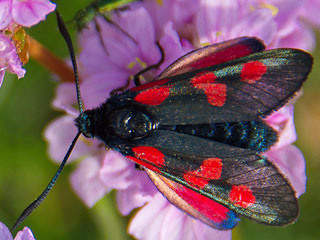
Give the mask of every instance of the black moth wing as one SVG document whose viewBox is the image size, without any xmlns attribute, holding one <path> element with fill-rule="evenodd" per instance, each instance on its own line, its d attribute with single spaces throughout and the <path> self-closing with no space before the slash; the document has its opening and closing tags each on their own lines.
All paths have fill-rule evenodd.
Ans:
<svg viewBox="0 0 320 240">
<path fill-rule="evenodd" d="M 265 158 L 257 154 L 253 151 L 230 146 L 222 143 L 185 134 L 168 131 L 157 130 L 151 133 L 148 137 L 124 144 L 116 145 L 121 153 L 142 165 L 172 180 L 181 184 L 225 206 L 239 214 L 260 223 L 271 225 L 284 225 L 293 222 L 296 218 L 298 214 L 298 204 L 294 191 L 286 179 L 279 173 L 278 169 Z M 242 194 L 244 199 L 249 198 L 247 202 L 238 203 L 232 200 L 232 196 L 233 186 L 244 186 L 251 191 L 247 194 Z M 155 159 L 159 155 L 163 156 L 163 164 L 159 164 Z M 208 160 L 213 160 L 210 169 L 203 167 Z M 152 155 L 143 150 L 145 146 L 153 149 Z M 207 173 L 201 170 L 206 169 Z"/>
<path fill-rule="evenodd" d="M 301 87 L 311 69 L 312 63 L 312 57 L 307 53 L 299 50 L 291 49 L 275 49 L 256 53 L 251 55 L 220 64 L 197 70 L 179 75 L 171 76 L 149 83 L 154 85 L 150 88 L 140 88 L 149 84 L 142 85 L 127 91 L 110 99 L 115 105 L 140 105 L 147 109 L 157 120 L 160 124 L 167 125 L 195 124 L 208 123 L 251 121 L 267 116 L 287 103 Z M 208 98 L 202 89 L 194 87 L 190 81 L 203 72 L 215 74 L 216 78 L 213 83 L 201 83 L 206 88 L 214 87 L 214 84 L 220 84 L 225 86 L 225 101 L 222 106 L 214 106 L 208 102 Z M 241 74 L 245 64 L 249 62 L 260 62 L 265 66 L 266 71 L 257 81 L 250 83 L 241 80 Z M 170 94 L 161 104 L 155 105 L 140 103 L 135 99 L 140 93 L 146 93 L 146 98 L 155 98 L 158 96 L 153 93 L 147 94 L 149 89 L 154 89 L 159 88 L 161 92 L 164 87 L 170 87 Z"/>
</svg>

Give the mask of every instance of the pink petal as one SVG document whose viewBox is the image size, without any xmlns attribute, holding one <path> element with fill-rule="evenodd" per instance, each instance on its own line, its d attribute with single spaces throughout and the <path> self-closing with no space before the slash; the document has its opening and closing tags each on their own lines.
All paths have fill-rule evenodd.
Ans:
<svg viewBox="0 0 320 240">
<path fill-rule="evenodd" d="M 160 232 L 160 228 L 165 217 L 165 212 L 164 210 L 168 202 L 162 197 L 160 193 L 154 197 L 153 201 L 151 201 L 139 211 L 136 215 L 131 221 L 129 227 L 128 232 L 138 239 L 142 240 L 153 239 L 159 239 Z"/>
<path fill-rule="evenodd" d="M 11 13 L 12 9 L 12 0 L 0 0 L 0 30 L 2 30 L 8 27 L 8 26 L 12 21 L 12 17 Z"/>
<path fill-rule="evenodd" d="M 287 106 L 283 107 L 266 118 L 265 121 L 272 127 L 276 130 L 279 136 L 279 139 L 276 145 L 273 146 L 273 148 L 279 148 L 284 146 L 289 145 L 296 141 L 297 137 L 295 129 L 293 113 L 294 113 L 294 105 L 289 105 L 291 106 Z"/>
<path fill-rule="evenodd" d="M 135 58 L 138 54 L 138 49 L 136 43 L 131 40 L 127 35 L 121 33 L 119 29 L 106 22 L 103 18 L 97 18 L 101 31 L 102 38 L 105 46 L 108 52 L 108 56 L 104 62 L 106 61 L 110 62 L 109 64 L 104 66 L 110 69 L 112 65 L 115 66 L 120 67 L 124 70 L 131 62 L 135 60 Z M 106 53 L 101 43 L 94 48 L 98 48 L 102 53 Z M 95 63 L 100 64 L 99 62 L 95 61 Z M 111 62 L 112 64 L 110 67 Z M 114 69 L 119 70 L 120 69 Z"/>
<path fill-rule="evenodd" d="M 20 78 L 24 77 L 25 72 L 26 72 L 22 67 L 22 63 L 16 51 L 16 49 L 14 45 L 10 39 L 9 39 L 4 35 L 0 33 L 0 71 L 4 71 L 5 70 L 17 75 L 19 79 Z M 3 75 L 4 73 L 0 74 Z"/>
<path fill-rule="evenodd" d="M 271 41 L 275 35 L 276 31 L 276 24 L 273 19 L 271 11 L 268 9 L 260 9 L 248 14 L 245 18 L 239 19 L 238 23 L 230 30 L 229 38 L 233 38 L 241 36 L 255 36 L 263 40 L 266 45 L 270 44 Z"/>
<path fill-rule="evenodd" d="M 95 74 L 90 74 L 92 75 L 85 80 L 80 86 L 82 92 L 83 102 L 86 109 L 90 109 L 94 108 L 98 106 L 106 100 L 110 96 L 110 92 L 115 89 L 119 88 L 125 85 L 129 76 L 128 72 L 117 70 L 119 71 L 110 71 L 98 72 Z"/>
<path fill-rule="evenodd" d="M 0 87 L 1 87 L 3 82 L 5 73 L 5 69 L 1 70 L 0 68 Z"/>
<path fill-rule="evenodd" d="M 89 77 L 95 74 L 100 74 L 104 72 L 108 72 L 111 70 L 118 71 L 121 69 L 115 69 L 115 65 L 111 63 L 109 56 L 109 52 L 105 52 L 110 47 L 105 44 L 106 50 L 104 49 L 96 30 L 93 21 L 89 26 L 82 31 L 78 36 L 79 45 L 82 50 L 78 57 L 79 61 L 78 62 L 82 80 L 86 82 Z M 107 37 L 111 37 L 114 35 L 108 36 L 109 35 L 104 36 L 103 30 L 101 29 L 101 38 Z M 98 21 L 99 25 L 109 24 L 104 21 Z"/>
<path fill-rule="evenodd" d="M 235 25 L 237 21 L 238 11 L 238 4 L 231 0 L 218 0 L 214 1 L 208 0 L 203 0 L 197 18 L 197 26 L 199 37 L 200 43 L 207 43 L 209 42 L 214 43 L 218 42 L 217 37 L 217 33 L 221 33 L 224 37 L 228 33 L 228 29 L 230 29 Z"/>
<path fill-rule="evenodd" d="M 145 240 L 154 239 L 161 239 L 194 240 L 231 239 L 231 231 L 219 231 L 209 227 L 199 221 L 194 219 L 178 209 L 167 201 L 160 193 L 157 193 L 151 201 L 138 212 L 134 218 L 133 218 L 129 227 L 129 233 L 135 236 L 136 238 Z"/>
<path fill-rule="evenodd" d="M 117 199 L 118 207 L 122 215 L 127 215 L 135 208 L 140 207 L 149 202 L 158 191 L 155 186 L 147 176 L 147 174 L 143 172 L 135 170 L 131 175 L 130 180 L 131 180 L 131 184 L 128 188 L 123 190 L 119 190 L 117 194 Z"/>
<path fill-rule="evenodd" d="M 134 170 L 134 167 L 132 163 L 122 155 L 119 153 L 111 150 L 106 152 L 103 162 L 102 168 L 100 170 L 100 177 L 105 186 L 112 188 L 119 189 L 126 189 L 131 184 L 131 180 L 127 180 Z"/>
<path fill-rule="evenodd" d="M 1 221 L 0 224 L 0 239 L 3 240 L 13 240 L 13 238 L 9 230 L 6 225 L 4 225 Z"/>
<path fill-rule="evenodd" d="M 19 231 L 14 239 L 15 240 L 35 240 L 35 239 L 32 232 L 29 228 L 25 227 L 22 231 Z"/>
<path fill-rule="evenodd" d="M 71 178 L 71 185 L 75 191 L 88 207 L 91 207 L 106 194 L 112 189 L 106 187 L 100 179 L 99 173 L 101 166 L 100 162 L 97 157 L 90 157 L 83 159 L 76 170 L 72 173 Z"/>
<path fill-rule="evenodd" d="M 113 20 L 119 24 L 124 30 L 128 32 L 128 34 L 134 38 L 139 45 L 139 55 L 142 60 L 149 63 L 156 63 L 160 57 L 160 54 L 158 49 L 154 43 L 155 43 L 155 32 L 153 24 L 151 17 L 145 8 L 139 7 L 131 11 L 127 11 L 120 15 L 116 14 Z M 124 49 L 127 51 L 129 49 Z"/>
<path fill-rule="evenodd" d="M 269 44 L 274 35 L 276 30 L 276 26 L 271 13 L 270 9 L 259 9 L 252 12 L 249 9 L 248 4 L 242 4 L 238 2 L 221 0 L 216 1 L 204 0 L 197 18 L 197 25 L 199 33 L 200 43 L 214 43 L 233 38 L 243 36 L 257 36 Z"/>
<path fill-rule="evenodd" d="M 40 22 L 40 21 L 45 20 L 46 15 L 55 10 L 56 5 L 47 0 L 11 0 L 13 1 L 12 6 L 12 15 L 15 22 L 25 27 L 30 27 L 33 25 L 35 25 Z"/>
<path fill-rule="evenodd" d="M 176 60 L 187 52 L 192 50 L 192 48 L 184 49 L 181 45 L 180 39 L 178 33 L 173 29 L 173 25 L 170 21 L 167 25 L 165 25 L 163 36 L 160 39 L 160 43 L 161 45 L 164 49 L 166 54 L 164 63 L 161 66 L 161 70 L 163 70 L 171 64 Z"/>
<path fill-rule="evenodd" d="M 197 237 L 197 239 L 205 239 L 212 240 L 210 239 L 221 240 L 231 240 L 232 238 L 232 232 L 231 230 L 227 231 L 221 231 L 211 228 L 208 226 L 204 224 L 199 221 L 197 221 L 193 226 L 195 232 Z M 215 237 L 212 237 L 213 236 Z"/>
<path fill-rule="evenodd" d="M 305 6 L 301 9 L 301 15 L 309 22 L 317 26 L 318 27 L 320 27 L 320 19 L 318 15 L 320 11 L 320 1 L 318 0 L 307 0 L 303 2 L 305 2 Z"/>
<path fill-rule="evenodd" d="M 275 47 L 279 48 L 283 47 L 292 48 L 296 48 L 303 49 L 307 51 L 310 51 L 314 49 L 316 42 L 314 34 L 311 28 L 310 28 L 302 23 L 298 23 L 293 25 L 289 32 L 285 35 L 281 34 L 280 36 L 278 35 L 279 40 L 277 45 Z"/>
<path fill-rule="evenodd" d="M 296 146 L 291 145 L 284 147 L 266 152 L 266 154 L 269 158 L 271 160 L 279 167 L 281 171 L 289 180 L 296 192 L 297 197 L 304 193 L 306 189 L 306 181 L 305 162 L 304 157 L 300 150 Z"/>
<path fill-rule="evenodd" d="M 174 29 L 175 29 L 185 37 L 193 37 L 189 36 L 193 29 L 193 21 L 197 13 L 199 6 L 199 0 L 187 0 L 189 1 L 181 0 L 163 0 L 161 5 L 156 1 L 146 1 L 144 5 L 148 12 L 152 13 L 151 16 L 152 17 L 157 37 L 161 36 L 164 26 L 170 23 L 172 24 Z"/>
<path fill-rule="evenodd" d="M 56 90 L 56 95 L 52 103 L 53 107 L 59 110 L 62 110 L 71 115 L 75 117 L 78 116 L 79 112 L 76 108 L 75 110 L 74 104 L 76 103 L 76 95 L 75 84 L 73 83 L 61 83 Z"/>
<path fill-rule="evenodd" d="M 58 163 L 60 163 L 65 155 L 73 139 L 78 131 L 74 123 L 74 119 L 69 116 L 65 116 L 59 118 L 55 120 L 50 124 L 49 124 L 45 130 L 44 135 L 45 138 L 49 144 L 48 149 L 49 154 L 52 159 Z M 80 157 L 89 153 L 95 148 L 95 145 L 91 146 L 85 143 L 84 141 L 78 140 L 74 148 L 68 161 L 69 162 Z"/>
</svg>

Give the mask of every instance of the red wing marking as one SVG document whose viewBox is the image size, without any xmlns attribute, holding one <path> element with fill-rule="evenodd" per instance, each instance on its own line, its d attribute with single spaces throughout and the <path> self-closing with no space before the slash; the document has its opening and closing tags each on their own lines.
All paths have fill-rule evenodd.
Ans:
<svg viewBox="0 0 320 240">
<path fill-rule="evenodd" d="M 215 76 L 213 72 L 207 72 L 203 73 L 200 73 L 196 75 L 196 76 L 192 78 L 191 82 L 195 88 L 198 84 L 207 83 L 214 83 L 217 77 Z"/>
<path fill-rule="evenodd" d="M 182 186 L 180 187 L 175 189 L 176 193 L 182 197 L 186 202 L 200 212 L 205 216 L 217 223 L 220 223 L 227 219 L 227 214 L 230 210 L 229 209 L 214 201 L 194 191 L 187 188 L 187 187 Z"/>
<path fill-rule="evenodd" d="M 128 155 L 126 157 L 140 165 L 141 165 L 149 169 L 158 173 L 162 172 L 157 168 L 164 166 L 164 154 L 156 148 L 147 146 L 140 146 L 138 147 L 134 147 L 132 150 L 135 156 L 135 157 Z"/>
<path fill-rule="evenodd" d="M 192 171 L 191 171 L 184 173 L 183 177 L 187 183 L 188 182 L 191 185 L 195 187 L 200 189 L 202 188 L 209 183 L 210 180 L 215 180 L 220 179 L 222 171 L 222 167 L 223 165 L 221 159 L 217 158 L 207 158 L 209 159 L 205 159 L 199 169 Z"/>
<path fill-rule="evenodd" d="M 139 93 L 134 99 L 137 102 L 148 105 L 152 105 L 154 106 L 159 105 L 170 96 L 170 90 L 171 86 L 166 86 L 164 87 L 160 87 L 147 89 Z"/>
<path fill-rule="evenodd" d="M 209 104 L 213 105 L 214 106 L 223 106 L 226 100 L 226 85 L 224 84 L 218 83 L 214 83 L 217 77 L 215 76 L 213 72 L 207 72 L 199 74 L 191 79 L 191 82 L 194 88 L 201 89 L 204 91 L 207 97 Z"/>
<path fill-rule="evenodd" d="M 137 146 L 139 147 L 135 147 L 131 150 L 134 152 L 135 156 L 136 157 L 147 162 L 149 162 L 155 165 L 160 167 L 164 166 L 165 162 L 164 158 L 165 158 L 163 153 L 157 149 L 153 147 L 147 146 Z"/>
<path fill-rule="evenodd" d="M 163 85 L 168 82 L 169 79 L 163 79 L 161 80 L 155 81 L 144 84 L 130 89 L 130 91 L 139 91 L 151 88 L 155 88 L 154 87 Z"/>
<path fill-rule="evenodd" d="M 246 83 L 252 84 L 261 79 L 261 78 L 267 71 L 267 66 L 265 66 L 265 64 L 259 61 L 253 61 L 245 63 L 241 71 L 241 81 L 248 82 Z"/>
<path fill-rule="evenodd" d="M 243 45 L 239 44 L 227 48 L 208 56 L 204 58 L 199 59 L 199 60 L 194 62 L 191 66 L 194 68 L 198 69 L 207 67 L 233 60 L 237 58 L 239 58 L 251 54 L 252 50 L 247 45 Z"/>
<path fill-rule="evenodd" d="M 238 186 L 232 186 L 232 188 L 229 194 L 229 197 L 230 201 L 234 203 L 234 205 L 246 208 L 254 204 L 255 204 L 256 200 L 255 196 L 252 193 L 251 189 L 248 187 L 244 185 L 240 185 Z"/>
<path fill-rule="evenodd" d="M 206 83 L 206 86 L 199 86 L 199 88 L 202 88 L 207 96 L 208 100 L 209 103 L 214 106 L 223 106 L 226 100 L 226 85 L 224 84 L 215 84 L 207 85 Z"/>
</svg>

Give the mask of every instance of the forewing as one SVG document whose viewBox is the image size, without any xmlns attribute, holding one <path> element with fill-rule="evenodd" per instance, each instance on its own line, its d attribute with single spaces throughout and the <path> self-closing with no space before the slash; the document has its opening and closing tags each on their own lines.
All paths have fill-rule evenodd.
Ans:
<svg viewBox="0 0 320 240">
<path fill-rule="evenodd" d="M 238 148 L 201 138 L 179 133 L 168 131 L 154 131 L 146 138 L 122 144 L 117 145 L 117 149 L 128 158 L 145 167 L 200 194 L 225 206 L 238 214 L 246 217 L 261 223 L 278 226 L 288 224 L 294 221 L 298 214 L 298 206 L 294 191 L 288 182 L 282 175 L 274 165 L 270 163 L 267 159 L 258 155 L 254 151 Z"/>
<path fill-rule="evenodd" d="M 311 69 L 312 63 L 312 58 L 309 54 L 299 50 L 289 49 L 277 49 L 268 51 L 260 52 L 254 54 L 210 67 L 162 79 L 130 89 L 124 93 L 114 97 L 109 101 L 113 101 L 117 106 L 135 104 L 144 107 L 151 113 L 160 124 L 167 125 L 212 123 L 217 122 L 224 122 L 247 121 L 255 120 L 268 115 L 281 107 L 289 101 L 301 87 Z"/>
</svg>

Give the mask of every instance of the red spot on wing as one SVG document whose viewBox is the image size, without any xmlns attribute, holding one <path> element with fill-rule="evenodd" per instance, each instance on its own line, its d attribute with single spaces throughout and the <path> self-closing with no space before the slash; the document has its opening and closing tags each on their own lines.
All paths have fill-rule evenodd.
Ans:
<svg viewBox="0 0 320 240">
<path fill-rule="evenodd" d="M 144 84 L 130 89 L 130 91 L 139 91 L 147 89 L 152 88 L 163 85 L 163 84 L 167 83 L 169 79 L 163 79 L 161 80 L 155 81 Z"/>
<path fill-rule="evenodd" d="M 204 91 L 207 97 L 209 103 L 214 106 L 223 106 L 226 100 L 226 85 L 224 84 L 218 83 L 214 83 L 217 77 L 215 76 L 213 72 L 207 72 L 199 74 L 191 79 L 191 82 L 194 88 L 201 89 Z"/>
<path fill-rule="evenodd" d="M 252 61 L 244 64 L 242 69 L 241 72 L 241 80 L 250 84 L 254 83 L 259 80 L 260 80 L 263 75 L 267 72 L 267 66 L 263 63 L 259 61 Z"/>
<path fill-rule="evenodd" d="M 222 160 L 218 158 L 209 158 L 204 160 L 201 166 L 197 170 L 191 171 L 184 173 L 183 177 L 185 181 L 186 181 L 191 185 L 195 187 L 200 189 L 202 188 L 209 183 L 210 180 L 215 180 L 220 179 L 222 171 Z"/>
<path fill-rule="evenodd" d="M 194 62 L 191 66 L 196 69 L 204 68 L 207 67 L 233 60 L 237 58 L 238 58 L 249 55 L 252 51 L 249 46 L 245 45 L 238 44 L 227 48 L 210 55 L 206 57 L 202 58 L 197 61 Z"/>
<path fill-rule="evenodd" d="M 163 153 L 157 149 L 153 147 L 147 146 L 140 146 L 138 147 L 134 147 L 132 150 L 136 158 L 137 158 L 144 161 L 144 162 L 148 162 L 159 167 L 160 167 L 164 166 L 165 162 L 165 158 Z"/>
<path fill-rule="evenodd" d="M 220 223 L 227 219 L 227 214 L 230 210 L 229 209 L 214 201 L 194 191 L 183 186 L 180 187 L 182 188 L 179 188 L 175 189 L 176 193 L 180 196 L 190 205 L 197 210 L 202 214 L 213 221 L 217 223 Z"/>
<path fill-rule="evenodd" d="M 207 96 L 208 101 L 211 105 L 216 106 L 222 106 L 225 104 L 226 98 L 226 85 L 224 84 L 210 84 L 212 85 L 205 84 L 207 85 L 199 86 L 199 88 L 202 88 Z"/>
<path fill-rule="evenodd" d="M 255 196 L 252 193 L 251 189 L 248 187 L 244 185 L 240 185 L 238 186 L 232 186 L 232 188 L 229 194 L 229 197 L 230 201 L 234 203 L 234 205 L 246 208 L 254 204 L 255 204 L 256 200 Z"/>
<path fill-rule="evenodd" d="M 191 79 L 191 82 L 195 88 L 198 84 L 210 83 L 214 83 L 216 79 L 217 78 L 213 72 L 204 72 L 206 73 L 201 73 L 196 75 L 196 76 Z"/>
<path fill-rule="evenodd" d="M 137 102 L 148 105 L 152 105 L 154 106 L 159 105 L 170 96 L 170 90 L 171 86 L 164 86 L 166 87 L 162 87 L 152 88 L 144 90 L 137 95 L 134 99 Z"/>
</svg>

